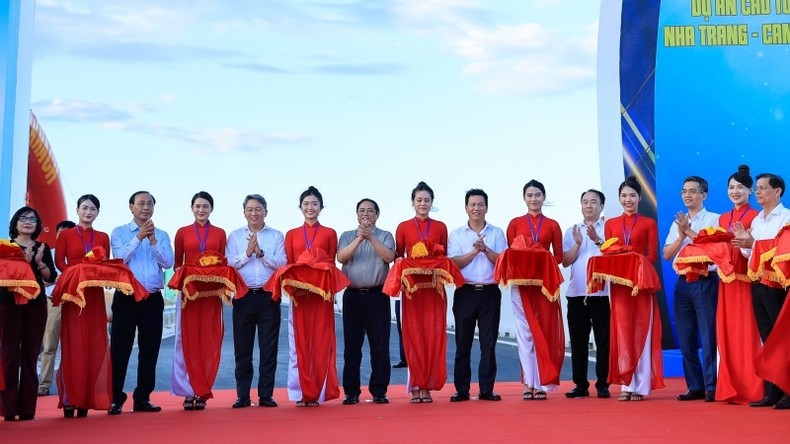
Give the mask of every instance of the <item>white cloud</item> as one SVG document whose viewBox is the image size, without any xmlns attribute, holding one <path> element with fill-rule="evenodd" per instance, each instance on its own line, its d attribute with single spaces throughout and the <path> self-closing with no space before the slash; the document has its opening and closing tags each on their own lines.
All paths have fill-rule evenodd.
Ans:
<svg viewBox="0 0 790 444">
<path fill-rule="evenodd" d="M 154 109 L 135 103 L 118 104 L 114 105 L 88 100 L 72 100 L 54 99 L 32 103 L 33 111 L 41 122 L 57 122 L 95 124 L 112 131 L 130 131 L 182 142 L 191 145 L 199 151 L 205 153 L 251 152 L 276 146 L 312 143 L 311 138 L 303 134 L 285 131 L 263 131 L 238 128 L 196 128 L 145 121 L 144 117 L 149 116 Z M 171 94 L 164 94 L 163 99 L 170 97 L 175 101 L 175 96 Z"/>
<path fill-rule="evenodd" d="M 481 8 L 479 2 L 471 0 L 432 0 L 426 1 L 400 0 L 396 9 L 407 25 L 422 33 L 433 36 L 449 45 L 452 50 L 467 62 L 462 73 L 479 79 L 478 87 L 480 91 L 492 94 L 529 96 L 565 93 L 582 88 L 594 86 L 597 27 L 597 23 L 569 29 L 567 24 L 553 28 L 530 21 L 513 24 L 493 24 L 485 19 L 491 12 L 478 12 Z M 559 2 L 547 2 L 553 5 Z"/>
<path fill-rule="evenodd" d="M 197 152 L 205 154 L 223 154 L 233 152 L 254 152 L 272 148 L 276 146 L 305 144 L 313 141 L 305 135 L 299 133 L 283 131 L 263 131 L 234 128 L 188 128 L 158 123 L 138 122 L 111 122 L 101 125 L 106 129 L 118 131 L 132 131 L 170 139 L 186 143 L 195 147 Z"/>
<path fill-rule="evenodd" d="M 87 100 L 72 100 L 55 99 L 38 101 L 31 104 L 32 111 L 40 119 L 54 121 L 77 122 L 119 122 L 129 120 L 134 113 L 143 111 L 143 107 L 138 104 L 128 104 L 124 106 L 118 107 L 95 101 Z"/>
</svg>

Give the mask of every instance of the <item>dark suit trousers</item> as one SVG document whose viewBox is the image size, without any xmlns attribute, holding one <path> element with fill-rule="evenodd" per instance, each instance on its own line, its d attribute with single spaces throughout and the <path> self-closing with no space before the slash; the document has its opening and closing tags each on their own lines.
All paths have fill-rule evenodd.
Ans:
<svg viewBox="0 0 790 444">
<path fill-rule="evenodd" d="M 129 361 L 134 344 L 135 332 L 137 332 L 138 355 L 137 384 L 133 392 L 134 403 L 141 403 L 148 402 L 151 394 L 155 388 L 156 378 L 156 368 L 162 336 L 164 300 L 161 292 L 150 293 L 146 300 L 135 302 L 134 296 L 128 296 L 116 290 L 112 305 L 111 343 L 110 349 L 112 368 L 113 403 L 123 404 L 128 396 L 124 392 L 124 387 Z"/>
<path fill-rule="evenodd" d="M 757 325 L 761 340 L 765 342 L 772 330 L 775 324 L 787 296 L 787 290 L 779 288 L 773 288 L 755 282 L 752 286 L 752 301 Z M 765 381 L 765 397 L 777 401 L 781 398 L 783 393 L 779 387 L 769 381 Z"/>
<path fill-rule="evenodd" d="M 3 367 L 5 390 L 0 391 L 0 414 L 9 417 L 21 416 L 31 418 L 36 414 L 38 380 L 36 367 L 38 353 L 41 347 L 47 316 L 47 303 L 29 303 L 24 305 L 0 305 L 0 363 Z"/>
<path fill-rule="evenodd" d="M 455 320 L 455 333 L 456 353 L 454 363 L 454 383 L 457 393 L 469 393 L 471 381 L 471 354 L 476 324 L 478 328 L 481 355 L 478 371 L 478 381 L 481 394 L 493 392 L 497 372 L 496 355 L 495 351 L 500 320 L 501 298 L 501 291 L 496 284 L 477 286 L 468 284 L 456 289 L 454 294 L 453 309 Z M 476 291 L 476 287 L 483 288 Z"/>
<path fill-rule="evenodd" d="M 589 350 L 588 342 L 591 330 L 594 334 L 596 350 L 596 362 L 595 371 L 597 380 L 595 385 L 597 389 L 605 389 L 609 387 L 607 380 L 609 371 L 610 307 L 609 298 L 604 296 L 593 296 L 585 298 L 584 296 L 567 297 L 567 317 L 571 348 L 572 378 L 575 385 L 580 389 L 588 390 L 590 385 L 588 380 Z"/>
<path fill-rule="evenodd" d="M 242 298 L 233 300 L 233 336 L 235 356 L 235 372 L 237 396 L 241 400 L 249 399 L 252 380 L 254 375 L 253 364 L 253 352 L 256 330 L 257 329 L 260 358 L 258 370 L 258 396 L 262 399 L 267 399 L 272 397 L 275 381 L 275 376 L 277 364 L 278 342 L 281 320 L 280 301 L 273 301 L 271 292 L 264 291 L 260 289 L 252 289 Z"/>
<path fill-rule="evenodd" d="M 389 351 L 391 324 L 391 311 L 389 297 L 378 288 L 367 290 L 349 288 L 344 291 L 343 300 L 344 358 L 343 377 L 343 386 L 346 396 L 358 396 L 361 392 L 361 385 L 360 366 L 362 358 L 362 349 L 365 337 L 367 334 L 370 350 L 371 373 L 368 385 L 368 389 L 373 396 L 386 396 L 391 374 Z"/>
<path fill-rule="evenodd" d="M 401 314 L 401 300 L 397 299 L 395 302 L 395 306 L 396 324 L 398 333 L 399 345 L 399 352 L 400 362 L 406 362 L 405 351 L 404 351 L 402 335 Z"/>
<path fill-rule="evenodd" d="M 684 376 L 689 390 L 698 391 L 715 391 L 717 379 L 716 313 L 717 307 L 719 278 L 716 274 L 712 273 L 707 278 L 701 277 L 695 282 L 688 283 L 682 275 L 675 284 L 674 295 L 675 326 L 683 361 Z M 698 351 L 701 346 L 703 361 L 700 362 Z"/>
</svg>

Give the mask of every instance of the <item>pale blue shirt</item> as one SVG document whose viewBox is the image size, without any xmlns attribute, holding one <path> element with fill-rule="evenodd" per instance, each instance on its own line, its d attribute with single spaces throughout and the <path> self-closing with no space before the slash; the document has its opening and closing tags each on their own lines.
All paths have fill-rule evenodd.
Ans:
<svg viewBox="0 0 790 444">
<path fill-rule="evenodd" d="M 146 289 L 150 294 L 164 289 L 164 269 L 171 268 L 174 264 L 174 255 L 169 236 L 162 230 L 155 228 L 154 235 L 157 241 L 153 247 L 146 237 L 141 241 L 136 237 L 140 227 L 133 221 L 128 224 L 115 228 L 111 234 L 111 247 L 114 258 L 121 259 L 131 270 L 136 278 Z"/>
<path fill-rule="evenodd" d="M 467 284 L 489 284 L 496 283 L 494 279 L 494 265 L 482 251 L 473 258 L 471 262 L 460 270 Z M 450 258 L 469 253 L 474 249 L 474 244 L 478 238 L 478 233 L 471 229 L 467 224 L 452 231 L 449 236 L 448 241 L 448 250 L 447 254 Z M 507 248 L 507 242 L 503 230 L 487 223 L 480 233 L 485 235 L 484 240 L 485 245 L 496 253 L 500 253 Z"/>
<path fill-rule="evenodd" d="M 256 233 L 258 244 L 264 254 L 261 258 L 246 255 L 249 237 L 252 233 L 248 226 L 234 230 L 228 237 L 225 254 L 229 265 L 238 270 L 246 285 L 250 288 L 259 288 L 263 287 L 275 271 L 287 263 L 283 233 L 264 224 L 264 228 Z"/>
</svg>

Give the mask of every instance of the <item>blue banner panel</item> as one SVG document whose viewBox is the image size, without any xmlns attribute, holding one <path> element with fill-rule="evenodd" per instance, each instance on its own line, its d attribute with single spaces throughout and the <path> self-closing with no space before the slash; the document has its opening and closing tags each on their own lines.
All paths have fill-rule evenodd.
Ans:
<svg viewBox="0 0 790 444">
<path fill-rule="evenodd" d="M 655 85 L 655 132 L 658 214 L 662 246 L 672 224 L 674 213 L 685 210 L 679 193 L 685 177 L 695 174 L 706 178 L 710 186 L 705 206 L 710 211 L 721 213 L 732 210 L 732 205 L 727 197 L 727 180 L 740 164 L 750 165 L 753 176 L 763 172 L 772 172 L 790 179 L 786 158 L 790 133 L 790 25 L 790 0 L 691 0 L 662 2 L 658 30 Z M 663 265 L 665 290 L 671 308 L 675 274 L 668 260 Z M 752 196 L 751 205 L 760 210 Z"/>
</svg>

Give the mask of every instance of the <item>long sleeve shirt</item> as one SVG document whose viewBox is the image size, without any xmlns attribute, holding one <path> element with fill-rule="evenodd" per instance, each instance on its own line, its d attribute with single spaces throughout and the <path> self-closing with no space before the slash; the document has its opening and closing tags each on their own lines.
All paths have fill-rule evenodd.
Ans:
<svg viewBox="0 0 790 444">
<path fill-rule="evenodd" d="M 246 226 L 233 231 L 227 239 L 226 254 L 229 265 L 237 269 L 248 288 L 259 288 L 263 287 L 275 271 L 287 263 L 285 248 L 284 237 L 281 232 L 265 225 L 262 229 L 254 233 Z M 257 238 L 258 245 L 263 252 L 263 256 L 259 258 L 254 255 L 247 256 L 246 252 L 249 243 L 248 239 L 254 234 Z"/>
<path fill-rule="evenodd" d="M 174 266 L 174 255 L 169 236 L 163 230 L 156 228 L 154 234 L 157 242 L 152 246 L 147 237 L 141 241 L 136 236 L 141 228 L 133 221 L 112 230 L 111 241 L 113 257 L 120 259 L 130 268 L 134 275 L 150 294 L 164 289 L 164 269 Z"/>
<path fill-rule="evenodd" d="M 556 263 L 560 264 L 563 258 L 562 241 L 562 233 L 559 224 L 554 220 L 546 217 L 542 214 L 535 216 L 529 214 L 517 217 L 509 223 L 507 230 L 507 237 L 508 245 L 512 244 L 513 240 L 521 234 L 538 242 L 548 251 L 553 253 Z"/>
<path fill-rule="evenodd" d="M 605 223 L 604 231 L 607 239 L 614 237 L 619 238 L 623 243 L 631 246 L 634 251 L 645 256 L 650 263 L 655 263 L 658 257 L 658 227 L 655 219 L 638 214 L 630 215 L 623 214 L 608 220 Z"/>
</svg>

